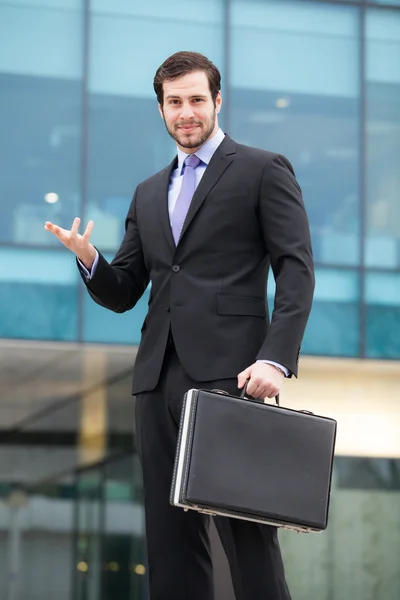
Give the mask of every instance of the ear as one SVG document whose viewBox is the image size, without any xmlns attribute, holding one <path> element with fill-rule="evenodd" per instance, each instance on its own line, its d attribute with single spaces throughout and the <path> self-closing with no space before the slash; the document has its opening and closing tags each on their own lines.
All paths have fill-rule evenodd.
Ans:
<svg viewBox="0 0 400 600">
<path fill-rule="evenodd" d="M 158 109 L 162 119 L 164 120 L 164 116 L 163 109 L 161 105 L 162 104 L 158 104 Z"/>
<path fill-rule="evenodd" d="M 221 92 L 219 91 L 215 101 L 216 106 L 216 110 L 217 114 L 220 112 L 222 105 L 222 99 Z"/>
</svg>

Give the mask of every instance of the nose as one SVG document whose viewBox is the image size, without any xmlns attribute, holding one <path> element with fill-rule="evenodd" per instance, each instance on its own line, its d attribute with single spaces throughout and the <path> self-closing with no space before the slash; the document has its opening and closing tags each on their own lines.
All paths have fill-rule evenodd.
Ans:
<svg viewBox="0 0 400 600">
<path fill-rule="evenodd" d="M 194 112 L 192 106 L 188 103 L 186 103 L 182 105 L 181 112 L 181 117 L 184 121 L 185 120 L 192 118 L 194 116 Z"/>
</svg>

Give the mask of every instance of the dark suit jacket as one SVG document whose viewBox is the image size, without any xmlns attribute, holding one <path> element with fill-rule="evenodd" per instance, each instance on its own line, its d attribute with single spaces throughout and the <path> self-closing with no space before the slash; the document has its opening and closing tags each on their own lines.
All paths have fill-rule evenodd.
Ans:
<svg viewBox="0 0 400 600">
<path fill-rule="evenodd" d="M 148 312 L 142 328 L 142 337 L 134 368 L 133 394 L 154 389 L 158 382 L 170 328 L 181 364 L 189 376 L 198 382 L 234 377 L 257 359 L 270 359 L 287 367 L 296 376 L 301 342 L 312 303 L 314 285 L 313 262 L 308 222 L 299 187 L 290 164 L 284 156 L 237 144 L 227 135 L 212 158 L 195 193 L 177 247 L 173 241 L 168 212 L 168 190 L 171 172 L 176 166 L 176 159 L 166 168 L 137 186 L 126 220 L 126 233 L 117 254 L 110 265 L 100 253 L 98 266 L 87 286 L 91 295 L 96 302 L 116 312 L 123 312 L 134 307 L 151 280 L 152 284 Z M 267 274 L 271 264 L 276 281 L 275 307 L 270 325 L 266 300 Z"/>
</svg>

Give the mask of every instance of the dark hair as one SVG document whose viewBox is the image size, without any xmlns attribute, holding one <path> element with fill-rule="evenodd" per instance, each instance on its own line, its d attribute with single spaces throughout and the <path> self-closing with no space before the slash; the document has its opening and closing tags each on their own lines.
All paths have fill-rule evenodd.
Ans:
<svg viewBox="0 0 400 600">
<path fill-rule="evenodd" d="M 215 65 L 205 56 L 196 52 L 181 51 L 172 55 L 164 61 L 162 65 L 157 70 L 154 79 L 153 86 L 159 103 L 162 107 L 164 98 L 163 91 L 163 83 L 166 81 L 171 81 L 178 78 L 195 71 L 204 71 L 207 76 L 212 99 L 214 103 L 221 87 L 221 76 L 219 71 Z"/>
</svg>

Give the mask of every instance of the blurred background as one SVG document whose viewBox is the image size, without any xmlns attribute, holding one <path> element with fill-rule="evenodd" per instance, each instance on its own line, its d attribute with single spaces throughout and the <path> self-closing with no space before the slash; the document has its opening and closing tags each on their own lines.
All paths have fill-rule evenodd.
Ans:
<svg viewBox="0 0 400 600">
<path fill-rule="evenodd" d="M 314 305 L 303 344 L 299 381 L 286 381 L 281 403 L 338 419 L 337 456 L 335 460 L 329 529 L 322 534 L 300 535 L 282 531 L 281 541 L 294 600 L 400 600 L 400 0 L 364 1 L 260 0 L 198 0 L 194 2 L 148 0 L 0 0 L 0 600 L 145 600 L 147 595 L 141 476 L 135 446 L 131 373 L 148 298 L 148 291 L 134 310 L 122 316 L 110 313 L 91 302 L 80 280 L 73 257 L 42 228 L 47 219 L 69 228 L 75 215 L 96 221 L 92 241 L 111 259 L 123 235 L 124 218 L 137 183 L 165 166 L 176 152 L 159 116 L 151 80 L 164 58 L 179 50 L 203 51 L 221 69 L 223 80 L 222 128 L 239 142 L 285 154 L 293 164 L 304 195 L 312 232 L 317 279 Z M 226 563 L 213 531 L 217 600 L 232 599 Z M 271 280 L 269 301 L 275 288 Z"/>
</svg>

